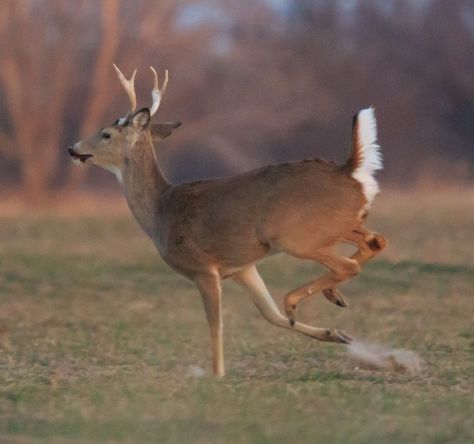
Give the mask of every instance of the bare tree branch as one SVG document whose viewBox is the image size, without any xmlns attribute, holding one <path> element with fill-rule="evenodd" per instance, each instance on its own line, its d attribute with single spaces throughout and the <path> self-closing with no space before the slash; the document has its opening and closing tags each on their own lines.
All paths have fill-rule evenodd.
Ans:
<svg viewBox="0 0 474 444">
<path fill-rule="evenodd" d="M 97 130 L 97 126 L 101 120 L 105 111 L 110 103 L 111 91 L 108 85 L 108 80 L 110 79 L 111 67 L 115 59 L 118 47 L 120 27 L 119 18 L 119 6 L 117 0 L 105 0 L 102 2 L 101 15 L 102 37 L 100 47 L 96 57 L 92 78 L 91 87 L 87 104 L 79 133 L 82 138 Z M 75 187 L 87 174 L 87 169 L 71 168 L 69 178 L 68 187 Z"/>
</svg>

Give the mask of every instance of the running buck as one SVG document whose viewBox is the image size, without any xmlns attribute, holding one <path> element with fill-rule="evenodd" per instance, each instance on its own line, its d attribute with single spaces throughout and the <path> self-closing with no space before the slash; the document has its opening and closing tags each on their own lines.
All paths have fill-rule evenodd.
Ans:
<svg viewBox="0 0 474 444">
<path fill-rule="evenodd" d="M 98 165 L 113 172 L 121 184 L 127 202 L 138 223 L 152 240 L 164 260 L 173 270 L 194 282 L 201 294 L 212 337 L 213 370 L 216 375 L 224 376 L 222 303 L 221 298 L 221 279 L 230 277 L 246 289 L 263 317 L 272 324 L 292 330 L 322 341 L 350 343 L 352 338 L 342 331 L 306 325 L 295 320 L 295 310 L 301 300 L 319 292 L 332 302 L 342 307 L 347 306 L 344 297 L 335 287 L 341 282 L 359 273 L 362 265 L 385 247 L 387 241 L 380 235 L 361 226 L 379 189 L 373 173 L 382 167 L 381 156 L 376 140 L 376 123 L 372 107 L 361 111 L 353 119 L 352 146 L 347 162 L 340 166 L 317 159 L 270 165 L 235 176 L 174 185 L 165 178 L 153 148 L 153 138 L 159 139 L 167 136 L 179 125 L 175 123 L 156 125 L 150 123 L 151 116 L 156 113 L 167 84 L 167 77 L 160 91 L 156 71 L 152 68 L 155 80 L 152 107 L 136 110 L 136 98 L 134 88 L 135 71 L 128 81 L 114 64 L 120 80 L 130 99 L 130 109 L 127 115 L 91 137 L 75 144 L 68 151 L 73 158 L 84 163 Z M 282 315 L 256 269 L 256 264 L 261 258 L 283 251 L 294 257 L 316 261 L 328 268 L 330 272 L 289 292 L 283 301 L 286 317 Z M 350 258 L 334 253 L 333 248 L 338 241 L 355 245 L 359 249 Z"/>
</svg>

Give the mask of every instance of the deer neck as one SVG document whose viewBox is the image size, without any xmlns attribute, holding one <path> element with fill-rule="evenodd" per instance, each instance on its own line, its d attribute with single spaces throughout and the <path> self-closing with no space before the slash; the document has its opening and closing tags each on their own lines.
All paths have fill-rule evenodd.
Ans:
<svg viewBox="0 0 474 444">
<path fill-rule="evenodd" d="M 136 142 L 126 157 L 122 176 L 124 193 L 128 204 L 134 216 L 143 230 L 153 239 L 156 235 L 157 229 L 158 202 L 161 195 L 171 184 L 165 178 L 156 160 L 153 146 L 149 135 L 144 133 Z"/>
</svg>

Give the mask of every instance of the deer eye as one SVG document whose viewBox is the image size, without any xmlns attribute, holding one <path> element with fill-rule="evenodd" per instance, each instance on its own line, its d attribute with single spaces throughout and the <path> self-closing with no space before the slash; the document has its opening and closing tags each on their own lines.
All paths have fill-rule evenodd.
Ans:
<svg viewBox="0 0 474 444">
<path fill-rule="evenodd" d="M 103 139 L 110 139 L 111 135 L 109 133 L 103 132 L 101 135 Z"/>
</svg>

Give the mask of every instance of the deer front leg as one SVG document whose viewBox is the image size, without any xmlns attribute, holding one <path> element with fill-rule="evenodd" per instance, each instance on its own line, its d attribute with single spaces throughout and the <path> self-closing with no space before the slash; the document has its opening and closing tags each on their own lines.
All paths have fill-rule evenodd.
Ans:
<svg viewBox="0 0 474 444">
<path fill-rule="evenodd" d="M 319 262 L 331 270 L 328 274 L 312 281 L 289 292 L 285 297 L 284 304 L 285 312 L 287 315 L 291 326 L 295 325 L 295 313 L 297 305 L 301 300 L 325 289 L 331 289 L 337 284 L 354 276 L 360 272 L 360 266 L 356 259 L 343 257 L 330 252 L 323 253 L 319 252 L 312 257 L 304 257 Z"/>
<path fill-rule="evenodd" d="M 344 241 L 357 245 L 360 249 L 350 258 L 357 261 L 360 267 L 371 259 L 385 248 L 387 244 L 386 239 L 378 233 L 370 231 L 363 227 L 359 227 L 344 239 Z M 342 293 L 333 287 L 322 290 L 325 297 L 332 302 L 341 307 L 346 307 L 347 303 Z"/>
<path fill-rule="evenodd" d="M 292 330 L 321 341 L 344 343 L 348 344 L 352 342 L 352 338 L 346 333 L 340 330 L 314 327 L 302 323 L 296 322 L 292 327 L 288 324 L 288 320 L 280 312 L 272 297 L 255 267 L 251 266 L 235 274 L 233 278 L 236 282 L 245 288 L 249 292 L 253 302 L 261 314 L 267 321 L 276 326 Z"/>
<path fill-rule="evenodd" d="M 212 345 L 213 373 L 219 377 L 223 377 L 225 373 L 223 347 L 223 329 L 221 291 L 221 287 L 219 277 L 212 275 L 199 275 L 194 281 L 200 291 L 210 329 Z"/>
</svg>

